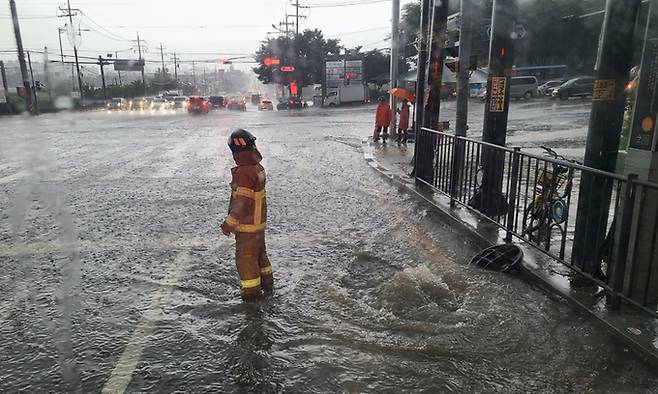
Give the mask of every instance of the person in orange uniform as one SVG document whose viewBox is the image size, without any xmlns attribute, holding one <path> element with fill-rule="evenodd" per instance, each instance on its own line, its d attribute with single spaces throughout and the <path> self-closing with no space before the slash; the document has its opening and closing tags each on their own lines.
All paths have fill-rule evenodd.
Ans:
<svg viewBox="0 0 658 394">
<path fill-rule="evenodd" d="M 232 176 L 229 212 L 221 226 L 222 233 L 227 236 L 234 232 L 236 239 L 236 265 L 240 278 L 242 299 L 246 301 L 253 301 L 260 297 L 262 292 L 271 293 L 273 286 L 272 268 L 266 252 L 265 239 L 265 233 L 267 208 L 265 191 L 266 177 L 265 171 L 261 163 L 262 157 L 256 146 L 256 137 L 244 129 L 236 129 L 229 137 L 228 144 L 233 154 L 234 161 L 238 165 L 231 169 Z"/>
<path fill-rule="evenodd" d="M 409 127 L 410 106 L 407 99 L 403 99 L 401 107 L 398 111 L 400 115 L 398 126 L 398 132 L 396 142 L 401 143 L 399 142 L 406 144 L 408 137 L 407 131 Z"/>
<path fill-rule="evenodd" d="M 386 103 L 384 98 L 380 97 L 378 100 L 378 104 L 376 112 L 375 128 L 373 135 L 373 139 L 375 142 L 379 141 L 380 133 L 382 133 L 382 137 L 384 144 L 388 136 L 388 129 L 392 119 L 392 114 L 390 106 Z"/>
</svg>

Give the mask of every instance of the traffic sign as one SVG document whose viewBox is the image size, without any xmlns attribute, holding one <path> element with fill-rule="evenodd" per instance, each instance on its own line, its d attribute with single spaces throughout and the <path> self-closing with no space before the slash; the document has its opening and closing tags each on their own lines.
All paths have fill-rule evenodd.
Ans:
<svg viewBox="0 0 658 394">
<path fill-rule="evenodd" d="M 280 71 L 283 72 L 293 72 L 295 71 L 295 67 L 293 66 L 282 66 L 281 68 L 280 66 Z"/>
</svg>

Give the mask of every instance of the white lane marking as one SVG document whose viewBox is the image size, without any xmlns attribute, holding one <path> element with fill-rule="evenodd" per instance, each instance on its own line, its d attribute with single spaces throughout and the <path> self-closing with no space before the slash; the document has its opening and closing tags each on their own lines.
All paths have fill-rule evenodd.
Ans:
<svg viewBox="0 0 658 394">
<path fill-rule="evenodd" d="M 165 278 L 160 282 L 158 290 L 154 295 L 140 322 L 129 339 L 127 344 L 110 377 L 103 387 L 101 392 L 104 394 L 124 393 L 131 380 L 138 363 L 142 357 L 144 349 L 154 329 L 156 323 L 161 313 L 161 309 L 168 301 L 171 293 L 174 287 L 179 281 L 185 269 L 186 263 L 189 259 L 189 250 L 183 250 L 178 253 L 174 261 Z"/>
</svg>

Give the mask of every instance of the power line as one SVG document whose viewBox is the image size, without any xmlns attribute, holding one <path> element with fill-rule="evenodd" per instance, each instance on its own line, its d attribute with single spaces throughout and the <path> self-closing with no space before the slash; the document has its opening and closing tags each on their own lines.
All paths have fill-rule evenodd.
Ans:
<svg viewBox="0 0 658 394">
<path fill-rule="evenodd" d="M 364 0 L 362 1 L 354 0 L 353 1 L 330 3 L 326 3 L 306 4 L 305 7 L 308 8 L 331 8 L 353 6 L 366 5 L 386 2 L 390 2 L 392 0 Z"/>
</svg>

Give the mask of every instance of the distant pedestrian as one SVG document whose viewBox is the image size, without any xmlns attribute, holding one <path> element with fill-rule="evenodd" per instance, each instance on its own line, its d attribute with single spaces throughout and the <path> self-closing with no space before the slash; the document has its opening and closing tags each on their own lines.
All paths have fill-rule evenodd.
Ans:
<svg viewBox="0 0 658 394">
<path fill-rule="evenodd" d="M 378 98 L 378 104 L 376 112 L 375 128 L 373 135 L 373 139 L 375 142 L 379 141 L 380 133 L 384 143 L 386 143 L 386 139 L 388 138 L 388 129 L 390 125 L 392 118 L 392 112 L 390 107 L 383 97 Z"/>
<path fill-rule="evenodd" d="M 399 119 L 396 142 L 401 143 L 399 142 L 406 144 L 408 137 L 409 120 L 410 112 L 410 106 L 407 99 L 403 99 L 403 101 L 400 109 L 396 110 L 400 115 Z"/>
</svg>

